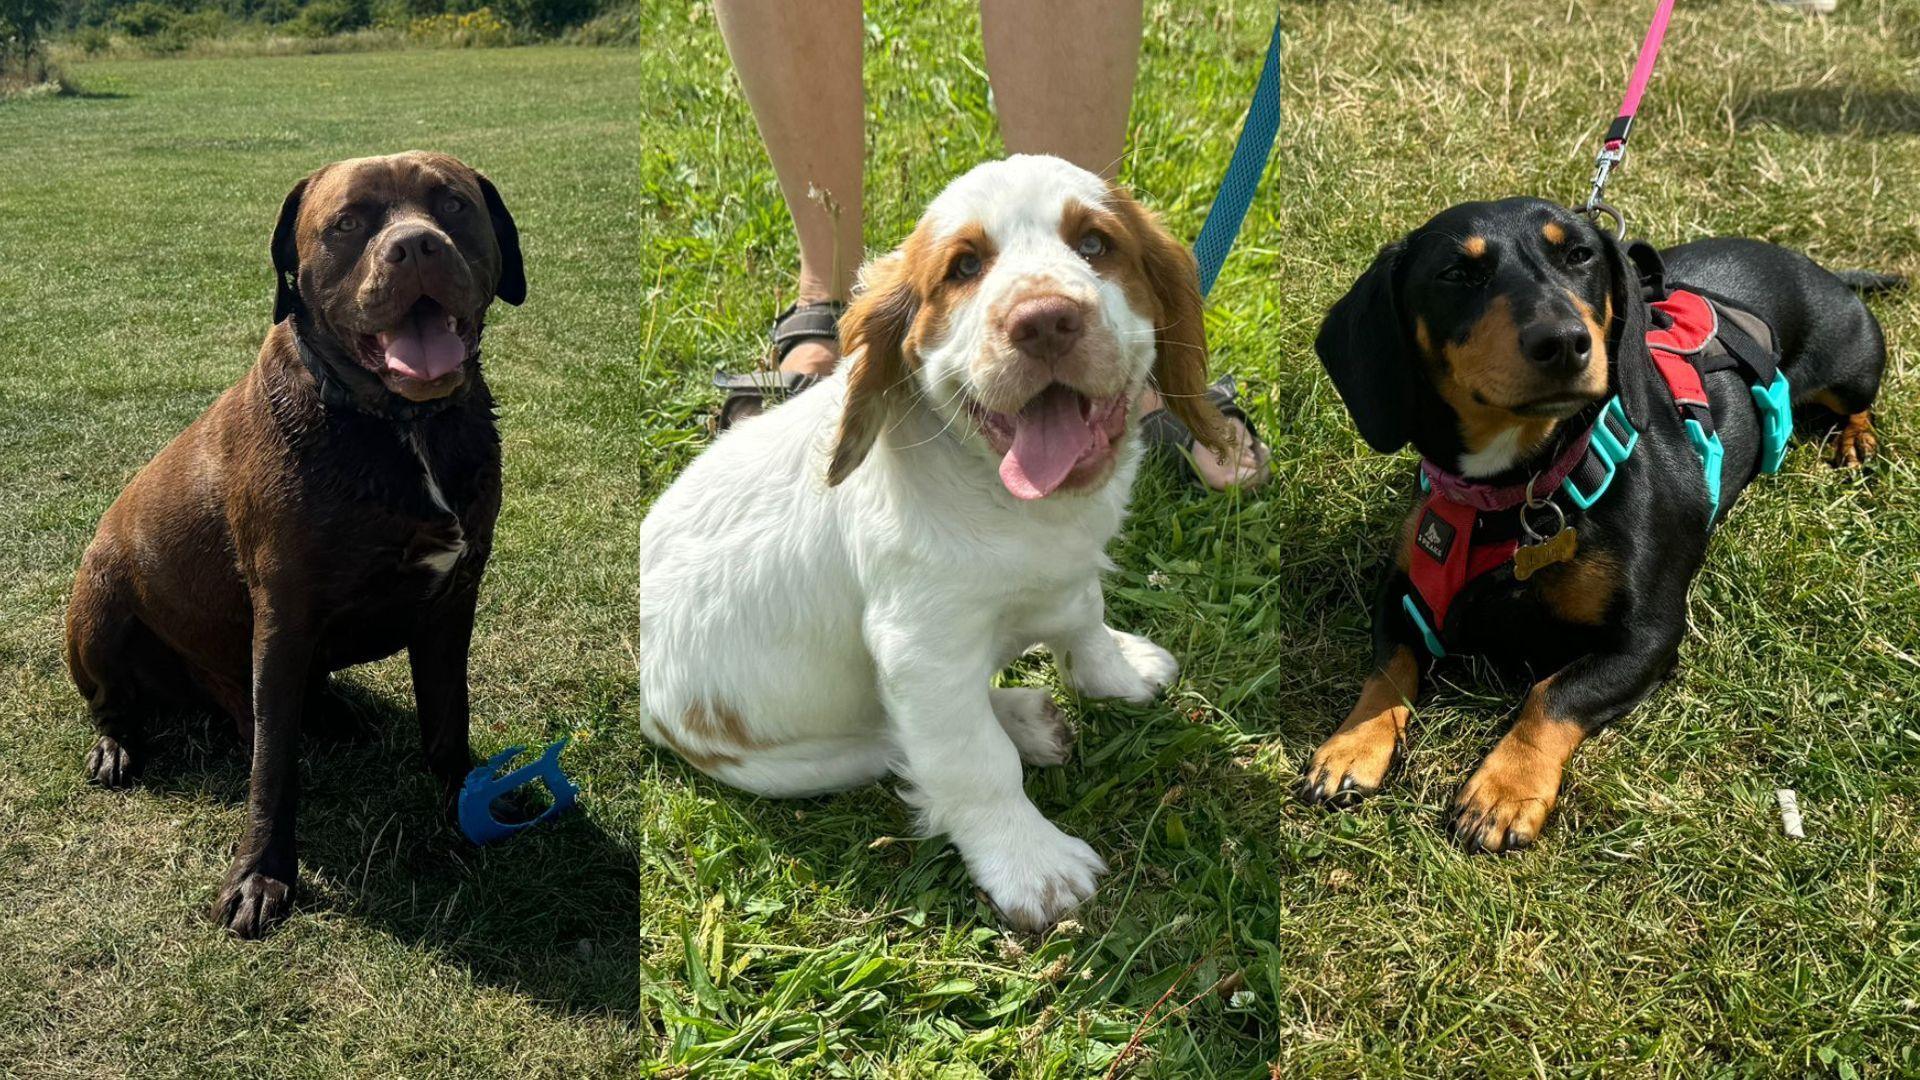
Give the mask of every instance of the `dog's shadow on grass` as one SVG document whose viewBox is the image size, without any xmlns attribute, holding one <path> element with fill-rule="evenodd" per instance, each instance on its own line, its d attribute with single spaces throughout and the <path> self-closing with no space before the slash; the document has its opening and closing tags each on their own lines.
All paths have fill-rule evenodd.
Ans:
<svg viewBox="0 0 1920 1080">
<path fill-rule="evenodd" d="M 1846 86 L 1790 87 L 1757 93 L 1746 98 L 1735 108 L 1735 121 L 1742 129 L 1765 125 L 1806 133 L 1874 137 L 1920 134 L 1920 94 L 1900 89 L 1867 89 Z"/>
<path fill-rule="evenodd" d="M 398 941 L 463 968 L 478 981 L 516 992 L 560 1014 L 638 1016 L 638 876 L 632 853 L 581 813 L 569 815 L 479 850 L 441 816 L 437 783 L 421 770 L 412 702 L 398 702 L 336 678 L 334 716 L 304 729 L 298 830 L 301 878 L 294 916 L 323 912 L 374 925 Z M 172 720 L 180 729 L 157 737 L 144 785 L 158 792 L 210 796 L 228 804 L 244 804 L 248 787 L 247 758 L 225 719 L 187 713 Z M 208 881 L 206 901 L 218 883 Z"/>
</svg>

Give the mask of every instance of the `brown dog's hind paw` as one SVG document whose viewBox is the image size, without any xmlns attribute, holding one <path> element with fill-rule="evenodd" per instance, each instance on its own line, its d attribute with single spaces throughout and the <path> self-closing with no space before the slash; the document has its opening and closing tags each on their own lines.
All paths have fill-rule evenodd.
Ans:
<svg viewBox="0 0 1920 1080">
<path fill-rule="evenodd" d="M 1831 461 L 1834 468 L 1857 468 L 1863 465 L 1877 453 L 1878 442 L 1869 411 L 1862 411 L 1849 415 L 1836 435 Z"/>
<path fill-rule="evenodd" d="M 131 787 L 140 770 L 141 761 L 128 745 L 111 736 L 101 735 L 87 756 L 85 766 L 90 781 L 110 789 L 125 789 Z"/>
<path fill-rule="evenodd" d="M 213 921 L 245 940 L 254 940 L 262 937 L 280 924 L 291 911 L 294 892 L 294 884 L 254 870 L 229 880 L 216 900 L 211 913 Z"/>
<path fill-rule="evenodd" d="M 1295 796 L 1309 804 L 1342 810 L 1354 807 L 1365 797 L 1379 790 L 1387 775 L 1403 756 L 1404 742 L 1392 725 L 1376 724 L 1336 733 L 1317 749 L 1294 787 Z"/>
</svg>

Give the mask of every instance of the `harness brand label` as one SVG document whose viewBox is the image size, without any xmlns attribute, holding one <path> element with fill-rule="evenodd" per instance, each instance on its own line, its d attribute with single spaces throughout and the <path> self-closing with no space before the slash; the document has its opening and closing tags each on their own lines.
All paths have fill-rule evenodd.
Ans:
<svg viewBox="0 0 1920 1080">
<path fill-rule="evenodd" d="M 1456 537 L 1456 528 L 1429 509 L 1425 513 L 1414 539 L 1420 550 L 1439 563 L 1445 563 Z"/>
</svg>

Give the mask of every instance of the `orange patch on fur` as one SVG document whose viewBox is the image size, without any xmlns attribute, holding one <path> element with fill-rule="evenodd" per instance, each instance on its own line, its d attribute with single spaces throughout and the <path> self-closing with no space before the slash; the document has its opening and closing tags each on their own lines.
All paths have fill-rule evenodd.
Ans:
<svg viewBox="0 0 1920 1080">
<path fill-rule="evenodd" d="M 1454 835 L 1471 850 L 1497 852 L 1528 847 L 1538 836 L 1557 800 L 1565 765 L 1587 734 L 1575 720 L 1551 715 L 1545 701 L 1551 677 L 1532 688 L 1519 719 L 1484 760 L 1457 797 L 1453 807 Z"/>
<path fill-rule="evenodd" d="M 1488 249 L 1488 242 L 1483 236 L 1476 235 L 1467 237 L 1462 243 L 1461 248 L 1462 252 L 1472 258 L 1479 258 L 1484 256 Z"/>
<path fill-rule="evenodd" d="M 1605 390 L 1609 377 L 1609 354 L 1607 340 L 1607 327 L 1611 325 L 1612 315 L 1612 300 L 1610 295 L 1605 301 L 1604 314 L 1597 318 L 1590 305 L 1580 298 L 1569 293 L 1569 298 L 1579 313 L 1592 342 L 1588 372 L 1586 378 L 1588 388 L 1597 395 Z"/>
<path fill-rule="evenodd" d="M 1811 394 L 1809 400 L 1842 419 L 1842 424 L 1835 437 L 1830 463 L 1835 468 L 1859 467 L 1877 453 L 1878 441 L 1870 410 L 1853 410 L 1829 389 L 1822 389 Z"/>
<path fill-rule="evenodd" d="M 1561 225 L 1555 222 L 1547 222 L 1541 229 L 1542 236 L 1550 243 L 1556 245 L 1563 243 L 1566 238 L 1565 230 Z"/>
<path fill-rule="evenodd" d="M 1518 331 L 1506 296 L 1493 298 L 1485 313 L 1460 343 L 1446 343 L 1435 353 L 1423 323 L 1416 327 L 1416 336 L 1431 363 L 1438 363 L 1437 389 L 1454 411 L 1460 423 L 1462 441 L 1469 453 L 1477 453 L 1509 430 L 1519 427 L 1516 445 L 1521 456 L 1540 445 L 1553 431 L 1558 421 L 1548 418 L 1527 418 L 1490 402 L 1514 401 L 1530 391 L 1522 382 L 1530 368 L 1518 349 Z"/>
<path fill-rule="evenodd" d="M 1619 562 L 1605 551 L 1582 554 L 1570 561 L 1541 569 L 1534 577 L 1541 598 L 1559 619 L 1572 623 L 1595 626 L 1603 624 L 1619 583 Z"/>
<path fill-rule="evenodd" d="M 1303 791 L 1319 801 L 1350 794 L 1363 794 L 1377 789 L 1399 755 L 1418 691 L 1419 665 L 1411 650 L 1403 646 L 1395 650 L 1384 669 L 1374 671 L 1363 685 L 1360 698 L 1336 731 L 1317 749 L 1306 770 Z"/>
<path fill-rule="evenodd" d="M 652 735 L 701 772 L 710 772 L 718 767 L 740 765 L 742 758 L 725 752 L 704 752 L 693 749 L 674 736 L 672 729 L 664 725 L 652 725 Z"/>
<path fill-rule="evenodd" d="M 1869 411 L 1863 410 L 1849 415 L 1837 435 L 1831 462 L 1835 468 L 1853 468 L 1862 465 L 1877 452 L 1877 438 Z"/>
<path fill-rule="evenodd" d="M 1417 499 L 1412 509 L 1403 521 L 1400 531 L 1399 542 L 1395 550 L 1396 565 L 1404 572 L 1409 569 L 1414 540 L 1419 523 L 1423 516 L 1425 501 L 1422 497 Z"/>
<path fill-rule="evenodd" d="M 1119 282 L 1136 310 L 1153 312 L 1157 351 L 1151 378 L 1169 410 L 1187 426 L 1200 445 L 1222 454 L 1232 451 L 1226 420 L 1206 396 L 1209 355 L 1195 258 L 1189 246 L 1173 237 L 1159 217 L 1138 203 L 1125 187 L 1109 181 L 1107 207 L 1089 213 L 1088 222 L 1096 222 L 1103 213 L 1111 222 L 1109 264 L 1100 268 L 1102 275 Z"/>
</svg>

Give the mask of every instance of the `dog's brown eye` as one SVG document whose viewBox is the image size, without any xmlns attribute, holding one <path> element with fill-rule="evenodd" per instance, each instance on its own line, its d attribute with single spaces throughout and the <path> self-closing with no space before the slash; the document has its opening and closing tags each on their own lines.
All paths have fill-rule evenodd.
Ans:
<svg viewBox="0 0 1920 1080">
<path fill-rule="evenodd" d="M 948 277 L 953 280 L 965 280 L 970 279 L 978 275 L 982 267 L 982 262 L 979 256 L 972 252 L 967 252 L 958 256 L 951 265 Z"/>
<path fill-rule="evenodd" d="M 1441 271 L 1439 275 L 1439 279 L 1446 282 L 1457 284 L 1468 284 L 1475 280 L 1478 271 L 1473 267 L 1463 264 L 1455 264 Z"/>
<path fill-rule="evenodd" d="M 1569 266 L 1576 266 L 1586 263 L 1593 258 L 1594 252 L 1589 247 L 1577 246 L 1568 251 L 1565 256 L 1565 260 Z"/>
<path fill-rule="evenodd" d="M 336 232 L 347 233 L 355 230 L 360 226 L 357 218 L 350 214 L 342 214 L 333 221 L 332 227 Z"/>
<path fill-rule="evenodd" d="M 1081 257 L 1089 259 L 1105 254 L 1108 249 L 1108 241 L 1102 234 L 1096 231 L 1091 231 L 1081 237 L 1077 245 L 1077 252 Z"/>
<path fill-rule="evenodd" d="M 468 206 L 464 200 L 456 196 L 448 196 L 443 202 L 441 206 L 442 213 L 450 216 L 459 214 Z"/>
</svg>

